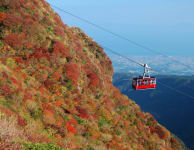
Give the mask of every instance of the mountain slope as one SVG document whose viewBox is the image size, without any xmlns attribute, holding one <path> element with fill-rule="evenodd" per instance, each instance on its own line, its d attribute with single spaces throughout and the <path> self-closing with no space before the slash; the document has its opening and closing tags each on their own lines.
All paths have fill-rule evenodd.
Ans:
<svg viewBox="0 0 194 150">
<path fill-rule="evenodd" d="M 134 76 L 132 74 L 124 73 L 115 73 L 113 79 L 114 85 L 120 89 L 122 93 L 133 99 L 140 106 L 142 110 L 146 112 L 150 112 L 160 123 L 166 127 L 183 141 L 190 149 L 194 149 L 194 138 L 193 140 L 194 130 L 193 126 L 194 122 L 193 117 L 194 112 L 193 107 L 194 109 L 194 101 L 193 99 L 181 94 L 169 89 L 164 86 L 159 83 L 161 83 L 174 88 L 190 95 L 194 96 L 193 90 L 194 80 L 194 76 L 156 76 L 158 83 L 156 90 L 134 91 L 131 87 L 131 83 L 130 79 Z"/>
<path fill-rule="evenodd" d="M 165 150 L 182 149 L 178 140 L 171 135 L 169 131 L 159 124 L 156 121 L 149 113 L 143 113 L 137 105 L 126 97 L 120 94 L 119 90 L 112 85 L 112 80 L 113 68 L 110 60 L 99 45 L 78 28 L 73 27 L 69 27 L 62 22 L 60 18 L 49 6 L 44 0 L 1 0 L 0 3 L 0 125 L 0 149 L 38 149 L 42 148 L 47 149 L 74 149 L 101 150 L 105 149 L 142 150 Z"/>
</svg>

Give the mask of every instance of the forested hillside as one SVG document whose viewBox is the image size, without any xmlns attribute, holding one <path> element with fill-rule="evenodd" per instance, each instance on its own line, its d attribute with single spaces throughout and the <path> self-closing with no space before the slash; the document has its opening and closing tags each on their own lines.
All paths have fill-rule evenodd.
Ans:
<svg viewBox="0 0 194 150">
<path fill-rule="evenodd" d="M 112 76 L 113 74 L 112 63 L 103 50 L 98 44 L 79 29 L 75 27 L 68 27 L 44 0 L 1 0 L 0 3 L 0 149 L 6 150 L 31 149 L 40 149 L 57 150 L 61 149 L 76 150 L 104 150 L 108 149 L 129 150 L 182 150 L 179 142 L 166 128 L 161 125 L 148 113 L 143 113 L 135 102 L 122 95 L 118 89 L 112 85 Z"/>
</svg>

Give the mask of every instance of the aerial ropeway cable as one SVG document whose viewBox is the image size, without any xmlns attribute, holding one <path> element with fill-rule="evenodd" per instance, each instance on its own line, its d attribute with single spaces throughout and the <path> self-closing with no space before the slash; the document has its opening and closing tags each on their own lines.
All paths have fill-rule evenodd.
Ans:
<svg viewBox="0 0 194 150">
<path fill-rule="evenodd" d="M 109 48 L 102 46 L 105 49 L 116 55 L 117 55 L 126 59 L 143 67 L 144 67 L 144 71 L 143 76 L 141 76 L 134 78 L 133 79 L 132 85 L 133 89 L 137 90 L 142 89 L 155 89 L 156 87 L 156 78 L 149 75 L 149 69 L 152 69 L 146 64 L 144 64 L 127 57 L 125 57 L 118 53 L 114 51 L 113 51 Z M 89 21 L 83 18 L 73 14 L 69 12 L 54 5 L 50 4 L 52 7 L 57 9 L 71 16 L 89 24 L 95 27 L 113 35 L 130 43 L 137 46 L 142 48 L 146 50 L 166 57 L 186 67 L 191 70 L 194 69 L 192 68 L 186 64 L 180 62 L 176 60 L 169 56 L 145 46 L 129 39 L 121 35 L 115 33 L 107 29 Z M 173 90 L 173 91 L 188 97 L 194 99 L 194 97 L 186 93 L 169 86 L 157 81 L 157 83 L 159 83 L 169 89 Z"/>
<path fill-rule="evenodd" d="M 125 57 L 118 53 L 112 50 L 111 49 L 104 46 L 101 46 L 105 49 L 118 56 L 122 57 L 126 59 L 143 67 L 144 67 L 144 71 L 143 75 L 135 78 L 133 78 L 132 83 L 132 88 L 135 90 L 139 90 L 154 89 L 156 88 L 156 79 L 155 77 L 151 77 L 150 75 L 150 71 L 148 71 L 152 68 L 149 66 L 147 65 L 149 64 L 144 64 L 140 62 L 134 60 L 128 57 Z"/>
<path fill-rule="evenodd" d="M 193 68 L 190 66 L 179 61 L 178 61 L 175 59 L 161 52 L 155 50 L 151 48 L 139 43 L 128 38 L 124 36 L 114 32 L 108 29 L 94 23 L 88 20 L 83 18 L 68 11 L 60 8 L 52 4 L 50 4 L 52 7 L 57 9 L 71 16 L 80 20 L 97 28 L 114 36 L 123 40 L 127 41 L 127 42 L 136 46 L 144 49 L 155 54 L 166 57 L 167 58 L 170 60 L 171 60 L 182 65 L 190 70 L 193 70 L 194 68 Z"/>
</svg>

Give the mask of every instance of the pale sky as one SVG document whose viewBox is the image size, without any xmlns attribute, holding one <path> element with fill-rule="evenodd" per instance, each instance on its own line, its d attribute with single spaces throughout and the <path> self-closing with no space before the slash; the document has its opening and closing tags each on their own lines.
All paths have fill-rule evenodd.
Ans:
<svg viewBox="0 0 194 150">
<path fill-rule="evenodd" d="M 47 2 L 72 13 L 78 16 L 88 20 L 96 24 L 108 29 L 129 39 L 163 53 L 167 55 L 187 56 L 191 55 L 194 56 L 194 0 L 125 0 L 71 0 L 67 1 L 63 0 L 47 0 Z M 153 55 L 152 53 L 145 50 L 113 36 L 92 26 L 70 16 L 56 9 L 54 9 L 61 17 L 65 24 L 72 26 L 77 26 L 79 27 L 100 44 L 102 44 L 122 54 L 127 55 Z"/>
</svg>

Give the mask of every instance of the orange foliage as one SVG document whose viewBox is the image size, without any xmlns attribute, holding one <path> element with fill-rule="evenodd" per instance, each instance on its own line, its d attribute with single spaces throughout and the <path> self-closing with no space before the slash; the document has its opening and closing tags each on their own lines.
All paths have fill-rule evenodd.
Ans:
<svg viewBox="0 0 194 150">
<path fill-rule="evenodd" d="M 5 40 L 5 44 L 6 43 L 15 49 L 22 48 L 23 48 L 23 46 L 17 35 L 13 33 L 9 34 L 8 36 L 6 36 L 4 40 Z"/>
<path fill-rule="evenodd" d="M 66 125 L 68 132 L 72 133 L 73 134 L 77 134 L 77 130 L 74 128 L 76 127 L 74 127 L 70 124 L 69 123 L 67 124 Z"/>
<path fill-rule="evenodd" d="M 101 136 L 100 131 L 94 129 L 89 132 L 92 134 L 92 138 L 95 139 L 102 137 Z"/>
<path fill-rule="evenodd" d="M 75 98 L 74 99 L 75 102 L 79 102 L 82 98 L 82 95 L 79 95 Z"/>
<path fill-rule="evenodd" d="M 55 116 L 54 118 L 54 113 L 48 110 L 44 110 L 44 114 L 43 112 L 44 116 L 44 122 L 47 124 L 52 125 L 56 123 Z"/>
<path fill-rule="evenodd" d="M 27 49 L 31 49 L 33 47 L 32 44 L 27 44 L 26 47 Z"/>
<path fill-rule="evenodd" d="M 114 99 L 119 100 L 120 100 L 121 96 L 121 94 L 119 90 L 115 90 L 113 93 L 113 95 Z"/>
<path fill-rule="evenodd" d="M 54 111 L 53 107 L 49 105 L 49 104 L 45 102 L 45 103 L 42 104 L 42 106 L 43 110 L 47 110 L 53 113 L 54 113 Z"/>
<path fill-rule="evenodd" d="M 6 85 L 0 85 L 0 92 L 3 96 L 8 97 L 11 93 L 11 89 L 9 85 L 8 84 Z"/>
<path fill-rule="evenodd" d="M 93 72 L 90 73 L 86 76 L 89 78 L 90 82 L 89 86 L 90 88 L 95 87 L 100 85 L 99 82 L 100 81 L 98 76 Z"/>
<path fill-rule="evenodd" d="M 30 25 L 34 23 L 33 19 L 30 17 L 28 16 L 24 18 L 24 23 L 26 26 Z"/>
<path fill-rule="evenodd" d="M 109 97 L 106 97 L 104 100 L 105 104 L 110 107 L 107 108 L 109 109 L 110 111 L 113 106 L 114 108 L 114 104 Z"/>
<path fill-rule="evenodd" d="M 98 120 L 98 116 L 95 114 L 93 114 L 92 117 L 96 120 Z"/>
<path fill-rule="evenodd" d="M 64 103 L 64 99 L 60 99 L 55 102 L 55 106 L 59 107 L 63 105 Z"/>
<path fill-rule="evenodd" d="M 63 122 L 63 118 L 61 116 L 57 116 L 57 119 L 56 126 L 60 128 L 61 127 L 62 127 Z"/>
<path fill-rule="evenodd" d="M 56 54 L 60 53 L 61 54 L 64 56 L 67 56 L 65 57 L 69 56 L 68 50 L 63 43 L 62 44 L 59 40 L 55 40 L 53 47 L 53 52 Z"/>
<path fill-rule="evenodd" d="M 120 143 L 116 140 L 112 140 L 112 141 L 108 143 L 109 147 L 113 149 L 114 148 L 118 149 L 119 150 L 123 150 L 123 147 L 117 143 Z"/>
<path fill-rule="evenodd" d="M 79 113 L 79 117 L 85 119 L 89 119 L 90 115 L 89 115 L 87 110 L 79 107 L 76 108 Z"/>
<path fill-rule="evenodd" d="M 178 150 L 182 150 L 182 148 L 179 142 L 176 138 L 172 137 L 170 141 L 173 148 L 174 149 Z"/>
<path fill-rule="evenodd" d="M 53 76 L 53 78 L 57 81 L 61 78 L 61 74 L 57 72 L 54 72 L 52 76 Z"/>
<path fill-rule="evenodd" d="M 27 91 L 31 91 L 27 89 L 24 91 L 24 100 L 28 100 L 32 98 L 32 95 Z"/>
<path fill-rule="evenodd" d="M 37 8 L 38 7 L 41 5 L 39 5 L 39 1 L 37 0 L 33 0 L 33 2 Z"/>
<path fill-rule="evenodd" d="M 42 93 L 43 93 L 47 90 L 43 87 L 42 87 L 38 90 Z"/>
<path fill-rule="evenodd" d="M 61 28 L 58 27 L 58 25 L 55 29 L 55 33 L 58 37 L 59 36 L 63 37 L 64 35 L 64 30 Z"/>
<path fill-rule="evenodd" d="M 77 125 L 77 122 L 73 117 L 69 122 L 74 125 Z"/>
<path fill-rule="evenodd" d="M 177 139 L 173 137 L 171 139 L 171 143 L 174 145 L 178 145 L 179 143 Z"/>
<path fill-rule="evenodd" d="M 35 49 L 34 53 L 29 57 L 39 59 L 43 57 L 47 57 L 48 59 L 49 55 L 46 49 L 44 48 L 39 48 L 35 47 Z"/>
<path fill-rule="evenodd" d="M 77 64 L 76 64 L 70 63 L 72 64 L 66 64 L 65 66 L 66 74 L 67 78 L 71 79 L 75 85 L 77 84 L 80 73 L 80 70 Z"/>
<path fill-rule="evenodd" d="M 2 38 L 3 46 L 1 50 L 2 57 L 6 54 L 17 55 L 12 57 L 17 64 L 17 69 L 1 73 L 0 95 L 9 102 L 15 111 L 11 112 L 12 109 L 6 108 L 6 103 L 0 104 L 0 112 L 6 115 L 10 116 L 19 110 L 25 110 L 20 114 L 33 113 L 37 114 L 41 112 L 40 120 L 34 120 L 33 128 L 42 120 L 43 129 L 48 129 L 48 137 L 54 136 L 58 139 L 51 138 L 51 142 L 66 144 L 64 148 L 77 149 L 92 147 L 96 148 L 95 140 L 98 139 L 100 149 L 106 148 L 122 150 L 124 145 L 127 149 L 127 143 L 137 149 L 143 149 L 145 145 L 148 149 L 148 144 L 154 145 L 154 149 L 158 149 L 154 144 L 165 138 L 165 146 L 171 146 L 176 148 L 179 143 L 176 139 L 171 139 L 171 135 L 165 129 L 158 125 L 152 116 L 146 115 L 140 111 L 136 104 L 127 105 L 129 100 L 121 95 L 121 93 L 112 84 L 112 63 L 101 47 L 89 37 L 78 29 L 69 27 L 63 24 L 59 16 L 50 9 L 46 0 L 0 0 L 0 5 L 6 9 L 7 14 L 0 12 L 0 26 L 2 26 Z M 42 133 L 36 135 L 37 131 L 31 134 L 26 136 L 30 142 L 50 142 L 46 137 L 41 137 Z M 28 124 L 22 117 L 18 116 L 18 125 L 24 127 Z M 128 111 L 120 111 L 116 107 L 124 106 L 128 105 Z M 29 103 L 29 105 L 25 105 L 25 101 L 30 99 L 34 101 L 39 105 L 32 105 L 35 103 Z M 160 138 L 149 139 L 148 136 L 153 133 Z M 86 145 L 82 142 L 77 145 L 73 144 L 79 142 L 75 140 L 81 140 L 90 144 Z M 1 62 L 6 65 L 6 59 L 1 58 Z M 93 138 L 91 143 L 90 138 L 85 137 L 84 133 L 90 133 L 85 136 Z M 77 139 L 73 136 L 79 132 Z M 19 103 L 15 105 L 21 99 L 21 109 Z M 24 132 L 28 132 L 27 128 Z M 34 78 L 36 82 L 33 82 Z M 150 132 L 148 126 L 150 126 Z"/>
<path fill-rule="evenodd" d="M 19 16 L 12 14 L 7 14 L 7 17 L 3 22 L 4 25 L 9 27 L 13 27 L 21 23 L 22 22 L 22 18 Z"/>
<path fill-rule="evenodd" d="M 49 139 L 45 136 L 35 135 L 32 131 L 31 134 L 28 135 L 28 140 L 32 142 L 45 143 L 51 143 L 51 140 Z"/>
<path fill-rule="evenodd" d="M 0 107 L 0 112 L 1 112 L 9 116 L 14 115 L 14 113 L 12 111 L 5 107 Z"/>
<path fill-rule="evenodd" d="M 88 99 L 88 102 L 91 108 L 95 110 L 96 110 L 97 106 L 97 105 L 94 100 L 90 99 Z"/>
<path fill-rule="evenodd" d="M 7 16 L 4 12 L 0 12 L 0 24 Z"/>
<path fill-rule="evenodd" d="M 60 134 L 56 134 L 55 137 L 60 140 L 62 140 L 62 138 Z"/>
<path fill-rule="evenodd" d="M 138 125 L 138 128 L 142 131 L 144 131 L 144 124 L 139 120 L 137 121 Z"/>
<path fill-rule="evenodd" d="M 168 138 L 168 136 L 162 128 L 163 127 L 157 126 L 155 127 L 151 126 L 150 129 L 151 133 L 155 133 L 159 135 L 158 136 L 162 139 L 164 139 Z"/>
</svg>

